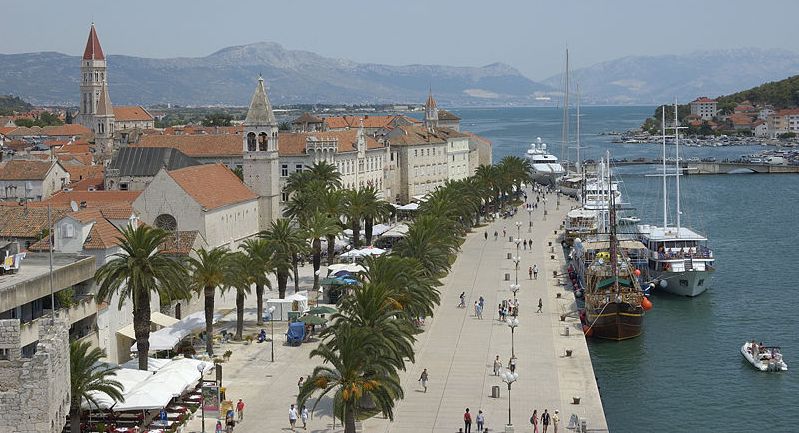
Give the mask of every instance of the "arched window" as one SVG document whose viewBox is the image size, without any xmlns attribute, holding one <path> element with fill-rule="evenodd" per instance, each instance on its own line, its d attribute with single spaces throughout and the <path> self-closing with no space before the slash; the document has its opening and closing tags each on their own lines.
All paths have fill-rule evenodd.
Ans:
<svg viewBox="0 0 799 433">
<path fill-rule="evenodd" d="M 166 214 L 162 214 L 155 218 L 154 223 L 157 228 L 168 231 L 173 231 L 177 229 L 177 225 L 176 219 L 172 215 Z"/>
<path fill-rule="evenodd" d="M 255 151 L 257 150 L 256 137 L 255 133 L 251 132 L 247 134 L 247 150 L 250 151 Z"/>
<path fill-rule="evenodd" d="M 268 136 L 265 132 L 261 132 L 258 137 L 259 149 L 261 151 L 267 151 Z"/>
</svg>

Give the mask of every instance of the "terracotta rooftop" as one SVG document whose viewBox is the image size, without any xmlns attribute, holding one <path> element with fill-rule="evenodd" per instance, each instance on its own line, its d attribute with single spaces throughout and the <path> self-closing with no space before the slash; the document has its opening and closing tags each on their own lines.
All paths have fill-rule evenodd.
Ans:
<svg viewBox="0 0 799 433">
<path fill-rule="evenodd" d="M 714 99 L 713 99 L 705 97 L 701 97 L 691 102 L 694 103 L 713 103 L 718 102 Z"/>
<path fill-rule="evenodd" d="M 193 166 L 167 172 L 182 189 L 201 205 L 208 210 L 257 199 L 257 195 L 250 190 L 232 171 L 222 164 L 206 164 L 208 165 Z"/>
<path fill-rule="evenodd" d="M 142 106 L 113 106 L 113 113 L 116 121 L 153 121 L 154 119 L 152 115 Z"/>
<path fill-rule="evenodd" d="M 25 160 L 10 160 L 0 164 L 0 180 L 5 180 L 9 181 L 16 180 L 44 180 L 54 163 L 51 161 Z"/>
<path fill-rule="evenodd" d="M 202 135 L 239 134 L 243 133 L 243 125 L 205 127 L 200 125 L 187 125 L 183 126 L 176 126 L 164 128 L 160 135 Z"/>
<path fill-rule="evenodd" d="M 123 203 L 132 204 L 135 199 L 141 194 L 141 191 L 63 191 L 55 194 L 42 203 L 47 203 L 68 205 L 72 200 L 79 204 L 84 202 L 88 205 L 97 207 L 103 204 L 116 203 Z"/>
<path fill-rule="evenodd" d="M 72 180 L 68 187 L 74 191 L 87 191 L 92 190 L 96 191 L 98 190 L 102 190 L 104 186 L 104 178 L 102 174 L 98 176 L 94 176 L 84 177 L 79 180 Z M 77 177 L 73 178 L 71 173 L 71 179 L 78 179 Z"/>
<path fill-rule="evenodd" d="M 120 244 L 119 238 L 122 236 L 119 230 L 103 216 L 101 212 L 95 209 L 85 209 L 77 212 L 70 212 L 64 215 L 71 217 L 84 224 L 93 223 L 88 235 L 83 244 L 83 249 L 88 250 L 104 250 Z M 28 250 L 35 251 L 46 251 L 50 249 L 49 238 L 45 237 L 30 246 Z"/>
<path fill-rule="evenodd" d="M 38 206 L 25 206 L 14 203 L 5 202 L 0 208 L 0 237 L 9 238 L 38 238 L 41 234 L 48 226 L 48 211 L 46 207 Z M 69 206 L 58 206 L 51 208 L 52 221 L 56 221 L 63 217 L 67 212 L 71 211 Z"/>
<path fill-rule="evenodd" d="M 439 108 L 438 113 L 438 119 L 441 120 L 447 120 L 452 121 L 461 120 L 461 118 L 454 114 L 448 111 Z"/>
<path fill-rule="evenodd" d="M 243 144 L 241 135 L 220 134 L 220 135 L 143 135 L 138 143 L 129 145 L 132 147 L 171 147 L 179 150 L 184 154 L 191 157 L 234 157 L 243 155 Z"/>
<path fill-rule="evenodd" d="M 434 130 L 431 132 L 426 128 L 422 126 L 399 126 L 392 131 L 388 138 L 390 145 L 404 145 L 435 144 L 446 143 L 447 139 L 445 135 L 441 134 L 439 130 Z"/>
<path fill-rule="evenodd" d="M 43 128 L 43 135 L 59 137 L 68 137 L 87 136 L 92 134 L 91 130 L 82 125 L 76 124 L 63 124 L 65 125 L 51 126 L 47 126 Z"/>
<path fill-rule="evenodd" d="M 364 128 L 383 128 L 391 126 L 396 123 L 407 124 L 414 124 L 419 123 L 419 121 L 403 115 L 380 115 L 374 116 L 367 115 L 363 116 L 333 116 L 324 118 L 325 123 L 329 129 L 335 129 L 356 128 L 360 127 L 362 118 Z"/>
<path fill-rule="evenodd" d="M 351 130 L 337 131 L 313 132 L 292 133 L 282 132 L 279 133 L 279 154 L 284 156 L 305 154 L 306 146 L 307 139 L 327 140 L 336 139 L 338 146 L 338 152 L 349 152 L 357 150 L 357 129 L 349 129 Z M 365 134 L 367 149 L 375 149 L 385 147 L 377 141 L 371 135 Z"/>
<path fill-rule="evenodd" d="M 87 42 L 83 56 L 83 60 L 105 60 L 104 56 L 95 28 L 94 24 L 92 24 Z"/>
</svg>

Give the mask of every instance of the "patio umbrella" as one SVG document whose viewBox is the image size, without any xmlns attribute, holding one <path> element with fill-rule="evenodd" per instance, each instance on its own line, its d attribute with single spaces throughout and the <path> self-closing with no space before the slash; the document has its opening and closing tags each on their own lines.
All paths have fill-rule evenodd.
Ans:
<svg viewBox="0 0 799 433">
<path fill-rule="evenodd" d="M 338 311 L 334 308 L 329 306 L 318 306 L 313 308 L 312 308 L 306 313 L 311 315 L 324 314 L 332 314 Z"/>
<path fill-rule="evenodd" d="M 314 315 L 307 315 L 300 317 L 298 320 L 301 322 L 312 325 L 321 325 L 326 323 L 327 319 Z"/>
<path fill-rule="evenodd" d="M 346 283 L 345 283 L 339 279 L 335 278 L 325 278 L 321 280 L 319 284 L 323 286 L 335 286 L 346 285 Z"/>
</svg>

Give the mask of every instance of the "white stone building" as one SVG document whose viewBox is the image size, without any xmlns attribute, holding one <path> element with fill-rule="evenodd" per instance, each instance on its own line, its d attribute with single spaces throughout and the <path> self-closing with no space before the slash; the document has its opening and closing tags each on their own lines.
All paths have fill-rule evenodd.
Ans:
<svg viewBox="0 0 799 433">
<path fill-rule="evenodd" d="M 15 159 L 0 163 L 0 200 L 44 200 L 66 187 L 70 182 L 70 175 L 59 162 L 51 160 L 31 160 Z"/>
<path fill-rule="evenodd" d="M 700 97 L 690 103 L 691 114 L 699 116 L 703 120 L 711 120 L 718 114 L 717 101 L 706 97 Z"/>
</svg>

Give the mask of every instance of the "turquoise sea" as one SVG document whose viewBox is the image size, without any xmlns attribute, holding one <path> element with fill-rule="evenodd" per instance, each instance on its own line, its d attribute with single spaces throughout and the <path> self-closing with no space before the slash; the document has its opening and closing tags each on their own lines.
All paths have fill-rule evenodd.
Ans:
<svg viewBox="0 0 799 433">
<path fill-rule="evenodd" d="M 778 374 L 758 373 L 741 357 L 739 349 L 744 340 L 754 339 L 782 347 L 788 366 L 799 370 L 799 322 L 794 295 L 799 281 L 799 232 L 796 227 L 799 198 L 799 175 L 756 175 L 682 176 L 682 222 L 706 234 L 718 260 L 712 287 L 698 298 L 682 298 L 662 293 L 653 295 L 654 309 L 647 313 L 643 337 L 623 342 L 589 341 L 589 346 L 607 418 L 611 432 L 756 431 L 799 432 L 799 378 L 794 371 Z M 559 156 L 562 112 L 556 108 L 532 108 L 482 109 L 453 109 L 462 119 L 462 128 L 492 139 L 495 162 L 506 155 L 522 155 L 535 137 L 541 137 Z M 661 147 L 654 144 L 611 144 L 611 137 L 597 135 L 604 131 L 619 131 L 634 127 L 653 112 L 653 107 L 583 107 L 581 115 L 581 139 L 584 158 L 598 158 L 610 149 L 612 158 L 658 157 Z M 655 167 L 621 167 L 624 197 L 646 223 L 662 221 L 661 179 L 642 175 L 655 172 Z M 732 158 L 762 150 L 761 146 L 680 148 L 684 157 Z"/>
</svg>

